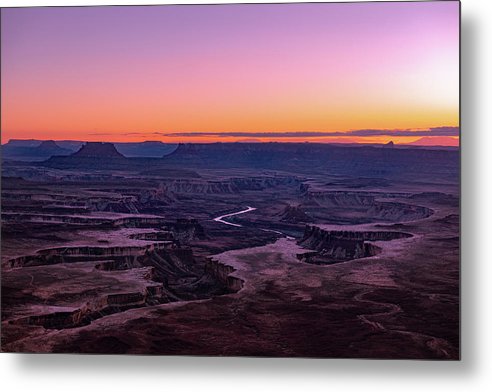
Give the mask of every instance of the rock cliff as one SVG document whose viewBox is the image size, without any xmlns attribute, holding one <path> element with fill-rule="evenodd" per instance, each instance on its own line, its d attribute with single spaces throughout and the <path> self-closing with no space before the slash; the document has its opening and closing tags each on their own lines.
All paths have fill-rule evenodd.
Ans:
<svg viewBox="0 0 492 392">
<path fill-rule="evenodd" d="M 356 231 L 328 230 L 315 226 L 307 225 L 303 237 L 298 243 L 307 248 L 316 251 L 297 256 L 303 261 L 316 264 L 329 264 L 361 258 L 373 256 L 380 252 L 380 248 L 372 243 L 372 241 L 389 241 L 395 239 L 412 237 L 412 235 L 404 232 L 388 231 Z"/>
</svg>

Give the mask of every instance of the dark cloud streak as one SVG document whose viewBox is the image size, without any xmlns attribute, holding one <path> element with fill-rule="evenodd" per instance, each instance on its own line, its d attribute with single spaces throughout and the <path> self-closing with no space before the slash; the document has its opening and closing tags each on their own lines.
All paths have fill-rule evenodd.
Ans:
<svg viewBox="0 0 492 392">
<path fill-rule="evenodd" d="M 406 137 L 439 136 L 459 136 L 459 127 L 437 127 L 424 130 L 420 129 L 416 130 L 386 130 L 370 129 L 354 130 L 345 132 L 335 131 L 313 131 L 291 132 L 189 132 L 167 133 L 160 133 L 164 136 L 181 137 L 194 137 L 198 136 L 207 137 L 244 137 L 277 138 L 302 137 L 306 138 L 329 137 L 364 137 L 383 136 Z"/>
<path fill-rule="evenodd" d="M 134 132 L 118 133 L 122 136 L 146 136 L 181 137 L 212 137 L 216 138 L 227 137 L 277 138 L 309 138 L 332 137 L 372 137 L 379 136 L 402 137 L 424 137 L 443 136 L 454 137 L 459 136 L 459 127 L 435 127 L 433 128 L 412 130 L 410 129 L 396 130 L 380 129 L 367 129 L 353 130 L 345 132 L 337 131 L 309 131 L 287 132 L 191 132 L 161 132 L 157 131 L 143 132 Z M 90 135 L 107 136 L 113 136 L 116 134 L 106 133 L 93 133 Z"/>
</svg>

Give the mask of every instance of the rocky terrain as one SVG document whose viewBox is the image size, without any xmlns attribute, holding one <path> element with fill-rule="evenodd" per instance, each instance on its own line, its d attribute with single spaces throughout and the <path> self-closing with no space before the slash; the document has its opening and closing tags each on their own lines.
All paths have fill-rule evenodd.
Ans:
<svg viewBox="0 0 492 392">
<path fill-rule="evenodd" d="M 2 180 L 2 351 L 281 356 L 455 359 L 459 358 L 459 152 L 453 149 L 399 148 L 392 146 L 339 146 L 304 143 L 222 143 L 203 145 L 181 145 L 161 157 L 126 154 L 111 142 L 71 145 L 71 153 L 23 162 L 3 155 Z M 159 152 L 162 145 L 147 145 Z M 142 146 L 128 148 L 137 154 Z M 39 146 L 16 146 L 33 149 Z"/>
</svg>

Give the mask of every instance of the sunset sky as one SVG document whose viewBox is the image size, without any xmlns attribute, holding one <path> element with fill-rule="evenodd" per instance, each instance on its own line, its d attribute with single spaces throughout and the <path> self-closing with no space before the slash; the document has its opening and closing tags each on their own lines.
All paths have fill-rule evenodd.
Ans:
<svg viewBox="0 0 492 392">
<path fill-rule="evenodd" d="M 180 6 L 49 8 L 1 9 L 1 118 L 2 144 L 11 139 L 37 139 L 111 141 L 161 140 L 165 142 L 262 141 L 387 142 L 408 143 L 424 138 L 421 143 L 456 144 L 459 121 L 459 3 L 452 1 L 389 3 Z"/>
</svg>

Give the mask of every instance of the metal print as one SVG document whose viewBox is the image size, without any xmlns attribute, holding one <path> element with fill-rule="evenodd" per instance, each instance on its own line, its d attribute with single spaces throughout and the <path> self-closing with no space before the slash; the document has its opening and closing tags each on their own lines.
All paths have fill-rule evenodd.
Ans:
<svg viewBox="0 0 492 392">
<path fill-rule="evenodd" d="M 1 53 L 2 219 L 1 226 L 2 352 L 419 359 L 459 360 L 459 171 L 459 1 L 422 2 L 389 2 L 2 8 L 1 13 Z"/>
</svg>

